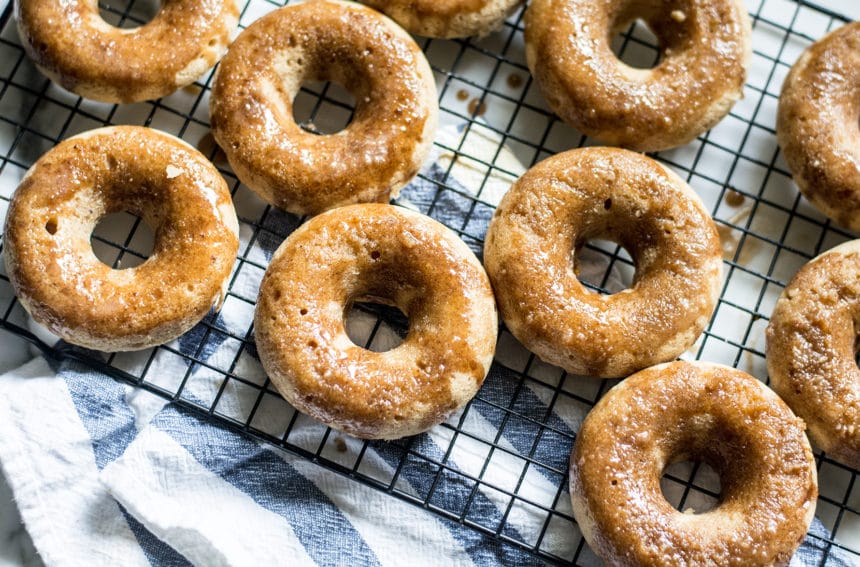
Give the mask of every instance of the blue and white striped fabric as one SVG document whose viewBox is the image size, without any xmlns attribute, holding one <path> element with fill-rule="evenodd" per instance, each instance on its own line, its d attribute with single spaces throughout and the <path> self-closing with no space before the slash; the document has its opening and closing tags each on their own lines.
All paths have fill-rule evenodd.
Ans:
<svg viewBox="0 0 860 567">
<path fill-rule="evenodd" d="M 174 405 L 73 363 L 50 364 L 42 358 L 0 378 L 0 461 L 40 555 L 50 565 L 274 565 L 288 562 L 298 565 L 402 565 L 405 559 L 412 565 L 537 565 L 535 558 L 484 535 L 324 469 L 301 458 L 274 451 L 250 438 L 216 425 Z M 401 456 L 393 445 L 375 442 L 364 456 L 362 472 L 386 474 Z M 824 529 L 818 521 L 813 528 L 818 538 L 808 538 L 792 565 L 819 565 L 822 558 Z M 490 521 L 499 521 L 508 503 L 506 499 L 478 492 L 471 507 Z M 424 495 L 435 474 L 420 467 L 404 467 L 399 487 Z M 508 534 L 519 539 L 541 526 L 543 518 L 519 512 L 508 516 Z M 414 450 L 440 461 L 447 442 L 443 433 L 434 431 L 417 439 Z M 467 499 L 472 487 L 454 481 L 440 484 L 434 498 L 439 505 Z M 488 397 L 505 397 L 508 381 L 498 367 L 488 382 Z M 450 462 L 470 469 L 469 458 L 484 458 L 461 447 Z M 526 442 L 528 430 L 502 440 L 515 448 Z M 851 565 L 831 551 L 829 565 Z M 296 425 L 298 435 L 314 435 L 313 428 Z M 536 495 L 547 479 L 531 478 Z M 599 562 L 587 553 L 581 556 L 585 564 Z M 485 415 L 489 427 L 501 415 Z M 566 454 L 556 458 L 564 466 Z"/>
<path fill-rule="evenodd" d="M 537 564 L 533 559 L 465 528 L 298 458 L 270 450 L 250 438 L 209 423 L 173 405 L 164 406 L 140 429 L 141 421 L 163 402 L 74 363 L 51 366 L 39 359 L 0 379 L 0 456 L 23 517 L 43 560 L 49 565 L 245 565 L 278 564 L 289 558 L 294 564 L 341 565 L 351 560 L 363 565 L 401 565 L 405 554 L 414 565 Z M 372 449 L 363 462 L 382 468 L 392 465 L 383 445 L 381 450 Z M 451 486 L 449 497 L 465 498 L 469 488 Z M 422 483 L 419 475 L 402 481 Z"/>
<path fill-rule="evenodd" d="M 0 377 L 0 460 L 28 530 L 42 558 L 50 565 L 347 565 L 536 565 L 542 562 L 513 546 L 296 457 L 277 451 L 144 391 L 127 386 L 75 362 L 38 359 Z M 581 539 L 572 524 L 546 526 L 548 508 L 571 514 L 568 495 L 559 489 L 567 464 L 571 437 L 589 408 L 584 404 L 552 399 L 552 390 L 521 383 L 501 365 L 494 365 L 480 395 L 485 403 L 474 404 L 459 426 L 473 435 L 454 435 L 450 428 L 438 427 L 414 439 L 410 450 L 427 459 L 410 459 L 401 468 L 404 452 L 396 443 L 372 442 L 361 456 L 360 473 L 384 482 L 398 470 L 397 490 L 446 510 L 459 510 L 468 502 L 468 518 L 490 527 L 504 524 L 502 536 L 535 543 L 561 557 L 573 557 Z M 431 214 L 449 225 L 465 226 L 464 234 L 483 234 L 493 210 L 448 192 L 438 193 L 432 178 L 451 166 L 438 154 L 425 179 L 412 184 L 403 197 L 423 212 L 433 203 Z M 171 348 L 219 369 L 222 360 L 236 361 L 236 342 L 198 327 L 173 343 Z M 460 168 L 444 183 L 483 187 L 482 200 L 494 205 L 520 167 L 513 158 L 501 166 L 512 174 L 509 179 L 488 178 L 480 166 Z M 124 357 L 123 365 L 147 364 L 147 380 L 168 386 L 188 372 L 187 360 L 161 348 L 153 361 Z M 206 407 L 222 384 L 223 375 L 196 364 L 183 391 L 183 397 Z M 253 423 L 262 430 L 283 431 L 294 410 L 282 403 L 259 407 Z M 820 565 L 824 551 L 825 529 L 817 522 L 793 564 Z M 300 416 L 290 430 L 289 443 L 315 450 L 324 427 Z M 258 396 L 237 390 L 224 393 L 218 404 L 219 413 L 245 415 Z M 324 455 L 333 460 L 355 458 L 363 444 L 334 433 L 334 449 Z M 245 333 L 250 311 L 229 311 L 222 313 L 209 321 Z M 235 279 L 233 292 L 252 296 L 255 283 Z M 578 557 L 581 564 L 600 564 L 586 548 Z M 457 129 L 440 139 L 443 146 L 456 147 Z M 278 244 L 257 239 L 264 258 Z M 831 551 L 832 565 L 850 565 L 850 561 Z M 242 370 L 253 377 L 256 361 L 250 360 Z M 525 455 L 552 468 L 528 466 Z M 503 452 L 477 439 L 496 439 Z M 500 140 L 489 139 L 486 147 L 496 153 Z M 434 463 L 443 462 L 451 469 L 439 475 Z M 499 408 L 511 407 L 518 417 L 513 419 Z M 466 479 L 479 477 L 486 482 L 477 487 Z M 279 222 L 296 222 L 284 214 Z M 552 428 L 543 430 L 536 423 L 547 423 Z M 511 502 L 511 491 L 522 498 Z"/>
</svg>

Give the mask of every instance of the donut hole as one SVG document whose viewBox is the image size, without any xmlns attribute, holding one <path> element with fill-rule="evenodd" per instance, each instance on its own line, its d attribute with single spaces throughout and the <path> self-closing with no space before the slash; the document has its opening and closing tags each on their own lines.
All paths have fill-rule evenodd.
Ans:
<svg viewBox="0 0 860 567">
<path fill-rule="evenodd" d="M 132 29 L 140 27 L 148 23 L 154 19 L 161 7 L 161 0 L 122 0 L 119 2 L 115 2 L 108 4 L 99 3 L 99 12 L 102 19 L 110 25 L 123 29 Z"/>
<path fill-rule="evenodd" d="M 304 130 L 315 134 L 326 135 L 335 134 L 347 128 L 352 120 L 356 104 L 356 98 L 342 84 L 332 81 L 322 82 L 317 81 L 303 83 L 293 102 L 293 118 Z"/>
<path fill-rule="evenodd" d="M 675 508 L 683 513 L 701 514 L 710 511 L 719 505 L 721 490 L 720 474 L 705 461 L 683 460 L 669 465 L 664 470 L 660 480 L 660 487 L 664 498 Z"/>
<path fill-rule="evenodd" d="M 366 298 L 351 302 L 345 314 L 344 322 L 347 335 L 354 344 L 373 352 L 385 352 L 397 348 L 403 341 L 408 333 L 409 327 L 409 320 L 405 313 L 396 306 Z"/>
<path fill-rule="evenodd" d="M 635 267 L 630 254 L 624 247 L 614 241 L 601 239 L 588 239 L 576 247 L 572 255 L 573 270 L 578 280 L 586 286 L 596 292 L 610 295 L 632 288 L 635 276 Z M 607 208 L 611 207 L 611 201 L 607 200 L 603 205 Z"/>
<path fill-rule="evenodd" d="M 140 217 L 127 212 L 108 213 L 100 218 L 92 233 L 90 241 L 95 256 L 103 263 L 115 269 L 128 269 L 141 265 L 152 255 L 154 248 L 154 233 L 151 226 Z"/>
<path fill-rule="evenodd" d="M 643 2 L 639 0 L 622 0 L 609 31 L 609 40 L 610 48 L 618 59 L 628 66 L 637 69 L 652 69 L 660 65 L 662 59 L 674 51 L 682 51 L 690 44 L 697 25 L 693 7 L 684 2 Z"/>
<path fill-rule="evenodd" d="M 50 235 L 55 235 L 58 229 L 58 223 L 57 219 L 52 217 L 52 218 L 48 219 L 45 225 L 45 229 Z"/>
<path fill-rule="evenodd" d="M 610 46 L 612 51 L 619 60 L 630 67 L 637 69 L 652 69 L 658 66 L 662 57 L 659 39 L 645 21 L 641 19 L 636 19 L 631 22 L 627 22 L 611 37 Z"/>
</svg>

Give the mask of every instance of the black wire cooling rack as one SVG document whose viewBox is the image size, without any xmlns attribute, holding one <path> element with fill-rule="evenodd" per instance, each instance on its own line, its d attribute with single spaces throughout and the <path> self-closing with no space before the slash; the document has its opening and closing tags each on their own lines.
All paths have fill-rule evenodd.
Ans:
<svg viewBox="0 0 860 567">
<path fill-rule="evenodd" d="M 106 355 L 59 344 L 50 347 L 33 332 L 4 272 L 0 271 L 0 327 L 27 339 L 52 356 L 76 360 L 318 464 L 496 538 L 500 544 L 553 563 L 583 565 L 599 562 L 584 542 L 572 516 L 567 489 L 567 458 L 581 417 L 614 382 L 568 375 L 530 355 L 503 329 L 490 381 L 464 411 L 432 431 L 432 444 L 419 437 L 384 443 L 347 439 L 293 411 L 278 396 L 256 362 L 250 318 L 259 281 L 267 265 L 259 243 L 279 243 L 301 220 L 270 208 L 239 183 L 208 133 L 208 98 L 211 75 L 167 98 L 119 107 L 80 99 L 46 80 L 27 59 L 17 37 L 10 1 L 0 15 L 0 218 L 26 169 L 57 142 L 74 134 L 108 124 L 140 124 L 171 132 L 198 147 L 218 166 L 233 191 L 243 236 L 224 310 L 234 314 L 238 325 L 210 315 L 183 339 L 201 346 L 189 350 L 174 343 L 136 353 Z M 788 69 L 807 45 L 846 21 L 835 13 L 791 0 L 746 0 L 753 22 L 753 56 L 744 98 L 719 125 L 689 145 L 654 156 L 678 171 L 700 195 L 718 223 L 723 243 L 725 278 L 719 303 L 707 330 L 683 357 L 729 364 L 765 380 L 764 330 L 777 297 L 796 270 L 810 258 L 853 236 L 832 225 L 799 196 L 776 145 L 774 125 L 779 89 Z M 549 113 L 525 66 L 521 11 L 499 31 L 481 40 L 419 40 L 436 74 L 443 126 L 435 146 L 434 165 L 418 177 L 424 193 L 405 191 L 400 201 L 446 223 L 479 253 L 489 217 L 504 190 L 526 168 L 554 153 L 590 143 Z M 817 515 L 832 536 L 815 538 L 825 565 L 835 553 L 860 563 L 860 493 L 856 472 L 817 453 L 820 487 Z M 122 213 L 99 225 L 93 237 L 94 248 L 105 263 L 124 268 L 144 261 L 152 236 L 140 220 Z M 351 98 L 334 84 L 306 84 L 296 100 L 297 114 L 307 129 L 328 132 L 344 126 L 351 117 Z M 664 493 L 679 509 L 707 507 L 719 497 L 718 481 L 709 467 L 686 463 L 671 466 L 662 480 Z M 623 249 L 608 242 L 588 244 L 585 279 L 595 289 L 611 293 L 629 281 L 634 267 Z M 361 304 L 349 317 L 350 327 L 369 349 L 383 349 L 405 333 L 408 324 L 397 311 Z M 639 23 L 614 38 L 614 50 L 629 64 L 649 68 L 659 60 L 653 36 Z M 101 7 L 106 20 L 120 26 L 139 25 L 154 13 L 156 2 L 121 0 Z M 242 28 L 282 3 L 260 0 L 243 0 Z M 382 473 L 364 466 L 371 453 L 386 455 L 388 468 Z M 163 361 L 182 358 L 184 374 L 164 376 Z M 445 487 L 455 482 L 466 489 L 462 498 L 445 498 Z M 219 357 L 203 351 L 215 336 L 221 347 Z M 498 513 L 485 514 L 487 500 Z M 208 390 L 194 386 L 205 378 Z"/>
</svg>

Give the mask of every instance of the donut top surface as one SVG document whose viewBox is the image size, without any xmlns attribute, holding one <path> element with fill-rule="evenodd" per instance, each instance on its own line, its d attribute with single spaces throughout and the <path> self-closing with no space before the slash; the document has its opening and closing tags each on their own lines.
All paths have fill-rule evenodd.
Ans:
<svg viewBox="0 0 860 567">
<path fill-rule="evenodd" d="M 108 102 L 131 102 L 156 98 L 166 95 L 198 78 L 217 61 L 226 48 L 238 23 L 239 11 L 236 0 L 165 0 L 153 20 L 138 28 L 122 29 L 108 24 L 100 15 L 97 0 L 15 0 L 17 25 L 24 45 L 33 61 L 51 78 L 67 89 L 87 97 Z"/>
<path fill-rule="evenodd" d="M 514 335 L 541 358 L 575 373 L 603 377 L 618 377 L 677 356 L 693 342 L 708 321 L 719 294 L 722 260 L 717 229 L 697 195 L 676 175 L 656 161 L 626 150 L 594 147 L 564 152 L 537 164 L 518 180 L 498 206 L 487 235 L 484 262 L 493 283 L 501 315 Z M 631 287 L 611 296 L 587 289 L 577 278 L 575 253 L 591 239 L 607 239 L 621 244 L 634 260 L 635 272 Z"/>
<path fill-rule="evenodd" d="M 857 124 L 860 117 L 860 22 L 852 22 L 832 32 L 808 48 L 795 64 L 785 81 L 780 99 L 777 117 L 777 134 L 779 143 L 798 186 L 810 202 L 839 224 L 854 230 L 860 230 L 860 129 Z"/>
<path fill-rule="evenodd" d="M 21 302 L 35 319 L 68 341 L 106 351 L 139 349 L 174 338 L 223 299 L 226 283 L 238 246 L 238 225 L 227 185 L 202 154 L 174 137 L 147 128 L 122 126 L 94 130 L 65 140 L 39 159 L 23 178 L 11 202 L 6 224 L 4 251 L 11 281 Z M 90 241 L 93 230 L 104 215 L 124 211 L 139 216 L 152 228 L 155 236 L 154 250 L 142 265 L 126 269 L 113 269 L 95 257 Z"/>
<path fill-rule="evenodd" d="M 359 4 L 326 0 L 318 0 L 279 9 L 257 20 L 238 37 L 220 64 L 209 105 L 213 134 L 242 180 L 272 204 L 296 214 L 316 214 L 330 207 L 359 202 L 386 201 L 416 174 L 431 144 L 436 125 L 437 102 L 432 72 L 419 46 L 406 32 L 380 13 Z M 304 82 L 325 80 L 341 83 L 356 100 L 352 122 L 339 133 L 321 136 L 303 130 L 293 119 L 293 100 Z"/>
<path fill-rule="evenodd" d="M 462 13 L 478 12 L 488 4 L 490 0 L 414 0 L 408 2 L 410 10 L 414 13 L 416 18 L 432 16 L 451 16 Z M 398 2 L 364 2 L 369 5 L 376 4 L 392 4 Z"/>
<path fill-rule="evenodd" d="M 818 256 L 801 269 L 793 278 L 778 301 L 767 330 L 767 361 L 773 387 L 807 423 L 811 439 L 830 455 L 855 467 L 860 467 L 860 371 L 855 360 L 858 331 L 860 327 L 860 241 L 855 240 L 843 244 Z"/>
<path fill-rule="evenodd" d="M 611 565 L 786 565 L 805 535 L 814 513 L 817 496 L 817 476 L 812 452 L 804 433 L 804 425 L 774 393 L 754 378 L 735 369 L 712 364 L 677 362 L 654 366 L 631 376 L 612 389 L 589 414 L 579 432 L 571 459 L 571 489 L 576 517 L 594 550 Z M 715 508 L 697 514 L 683 513 L 672 507 L 662 494 L 660 480 L 667 465 L 686 460 L 705 461 L 720 475 L 721 493 Z"/>
<path fill-rule="evenodd" d="M 682 0 L 670 2 L 647 0 L 534 0 L 526 13 L 526 53 L 530 69 L 552 109 L 567 123 L 608 143 L 642 151 L 653 151 L 684 144 L 717 122 L 741 96 L 751 52 L 749 19 L 741 0 Z M 611 50 L 610 41 L 612 35 L 637 18 L 644 20 L 659 39 L 662 60 L 652 69 L 636 69 L 621 62 Z"/>
<path fill-rule="evenodd" d="M 435 425 L 471 398 L 483 381 L 493 357 L 497 328 L 495 305 L 487 276 L 472 252 L 453 232 L 430 218 L 402 208 L 375 203 L 337 208 L 311 219 L 294 232 L 275 253 L 262 283 L 255 319 L 258 349 L 268 374 L 283 395 L 304 412 L 358 437 L 393 438 L 417 433 Z M 355 345 L 345 333 L 345 315 L 353 301 L 373 301 L 397 306 L 409 319 L 409 331 L 403 342 L 392 350 L 377 353 Z"/>
<path fill-rule="evenodd" d="M 381 11 L 391 17 L 411 33 L 431 37 L 450 38 L 486 35 L 501 26 L 505 18 L 524 2 L 521 0 L 362 0 L 363 3 Z"/>
</svg>

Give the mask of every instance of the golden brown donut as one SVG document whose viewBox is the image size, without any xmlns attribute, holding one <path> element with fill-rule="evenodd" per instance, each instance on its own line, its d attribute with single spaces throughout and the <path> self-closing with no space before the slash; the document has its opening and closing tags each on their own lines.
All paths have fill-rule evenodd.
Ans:
<svg viewBox="0 0 860 567">
<path fill-rule="evenodd" d="M 514 336 L 542 359 L 577 374 L 604 377 L 625 376 L 644 367 L 675 358 L 693 343 L 710 318 L 719 294 L 721 275 L 720 241 L 715 226 L 697 195 L 675 174 L 647 156 L 615 148 L 587 148 L 561 153 L 536 165 L 518 180 L 497 208 L 486 237 L 484 262 L 496 294 L 501 316 Z M 591 239 L 607 239 L 621 244 L 633 258 L 636 270 L 632 287 L 610 296 L 587 290 L 577 279 L 572 253 Z"/>
<path fill-rule="evenodd" d="M 420 48 L 404 30 L 376 11 L 358 4 L 327 0 L 319 0 L 278 9 L 255 22 L 238 37 L 219 66 L 210 101 L 212 131 L 240 180 L 271 204 L 297 214 L 315 214 L 332 207 L 359 202 L 386 202 L 414 177 L 429 151 L 436 128 L 437 106 L 434 76 Z M 330 80 L 340 83 L 355 96 L 356 106 L 352 122 L 338 134 L 322 136 L 303 131 L 293 119 L 292 102 L 304 81 Z"/>
<path fill-rule="evenodd" d="M 860 371 L 855 360 L 860 314 L 860 240 L 854 240 L 840 245 L 822 254 L 808 263 L 795 275 L 778 300 L 767 329 L 766 357 L 772 387 L 807 424 L 811 440 L 831 457 L 841 460 L 853 468 L 860 468 Z"/>
<path fill-rule="evenodd" d="M 527 63 L 551 109 L 566 123 L 607 143 L 641 151 L 655 151 L 685 144 L 717 123 L 741 96 L 751 52 L 750 23 L 742 0 L 532 0 L 525 16 L 525 34 Z M 644 20 L 659 39 L 662 59 L 654 69 L 636 69 L 621 62 L 610 49 L 610 40 L 614 33 L 638 18 Z"/>
<path fill-rule="evenodd" d="M 819 210 L 837 223 L 855 231 L 860 231 L 860 130 L 857 126 L 860 115 L 860 22 L 852 22 L 832 32 L 808 48 L 793 66 L 784 83 L 779 101 L 777 120 L 777 138 L 794 180 L 804 196 Z"/>
<path fill-rule="evenodd" d="M 169 341 L 194 326 L 213 306 L 220 307 L 238 247 L 238 223 L 226 184 L 212 164 L 196 150 L 173 136 L 143 127 L 119 126 L 93 130 L 65 140 L 40 158 L 26 174 L 10 202 L 3 246 L 8 275 L 21 304 L 35 320 L 68 342 L 101 351 L 123 351 L 140 349 Z M 129 269 L 112 269 L 95 256 L 89 238 L 102 216 L 123 211 L 140 216 L 156 234 L 153 252 L 143 264 Z"/>
<path fill-rule="evenodd" d="M 525 2 L 523 0 L 360 0 L 365 4 L 381 11 L 393 19 L 411 33 L 428 37 L 443 38 L 455 38 L 486 35 L 500 28 L 506 18 Z"/>
<path fill-rule="evenodd" d="M 575 519 L 591 548 L 609 565 L 678 566 L 682 565 L 757 566 L 786 565 L 805 536 L 814 515 L 817 497 L 817 475 L 813 455 L 804 431 L 804 424 L 769 388 L 748 374 L 732 368 L 708 363 L 675 362 L 659 365 L 634 374 L 610 390 L 589 413 L 577 435 L 570 463 L 570 489 Z M 661 493 L 660 480 L 667 465 L 688 460 L 708 463 L 720 476 L 721 492 L 717 507 L 699 514 L 682 513 L 674 508 Z"/>
<path fill-rule="evenodd" d="M 226 49 L 238 24 L 239 8 L 234 0 L 164 0 L 153 20 L 138 28 L 120 29 L 109 24 L 100 17 L 97 0 L 15 0 L 15 11 L 20 38 L 27 53 L 42 72 L 63 87 L 81 96 L 105 102 L 126 103 L 159 98 L 195 81 L 217 62 Z"/>
<path fill-rule="evenodd" d="M 491 288 L 480 262 L 457 235 L 436 221 L 403 208 L 381 204 L 365 204 L 337 208 L 311 219 L 288 237 L 276 251 L 262 281 L 255 314 L 255 335 L 261 362 L 278 391 L 299 410 L 335 428 L 359 437 L 388 439 L 417 434 L 437 424 L 468 402 L 481 386 L 493 358 L 497 332 L 497 317 Z M 344 319 L 353 301 L 367 300 L 395 305 L 409 317 L 409 332 L 400 346 L 386 352 L 373 352 L 355 345 L 346 334 Z"/>
</svg>

